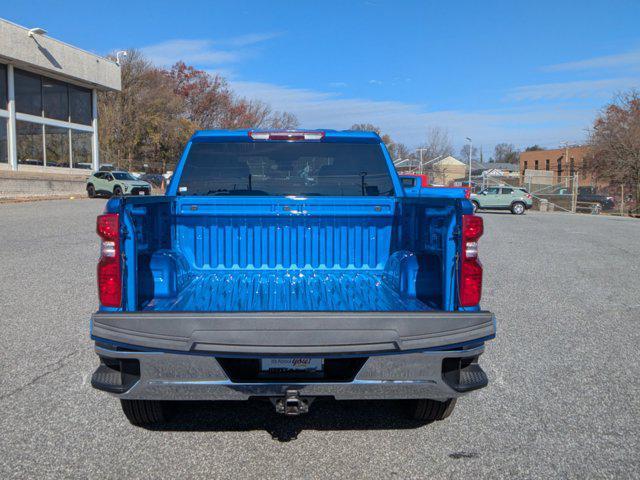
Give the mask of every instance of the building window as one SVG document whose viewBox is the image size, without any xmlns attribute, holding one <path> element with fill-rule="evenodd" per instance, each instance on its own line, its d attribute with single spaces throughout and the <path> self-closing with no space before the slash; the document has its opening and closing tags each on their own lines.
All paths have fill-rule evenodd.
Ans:
<svg viewBox="0 0 640 480">
<path fill-rule="evenodd" d="M 42 81 L 43 102 L 44 116 L 50 118 L 67 121 L 69 120 L 69 102 L 68 87 L 66 83 L 44 77 L 43 76 Z"/>
<path fill-rule="evenodd" d="M 570 176 L 573 177 L 575 173 L 575 165 L 574 158 L 570 158 Z"/>
<path fill-rule="evenodd" d="M 69 85 L 70 110 L 71 118 L 71 122 L 88 125 L 92 124 L 92 91 L 88 89 L 83 88 L 72 85 Z"/>
<path fill-rule="evenodd" d="M 563 172 L 562 167 L 562 158 L 561 158 L 557 160 L 557 171 L 558 177 L 561 177 Z"/>
<path fill-rule="evenodd" d="M 5 64 L 0 64 L 0 109 L 7 109 L 7 68 Z"/>
<path fill-rule="evenodd" d="M 65 128 L 46 125 L 45 130 L 46 160 L 46 166 L 59 167 L 70 167 L 69 138 L 69 130 Z"/>
<path fill-rule="evenodd" d="M 72 130 L 71 135 L 72 148 L 73 168 L 79 168 L 92 169 L 92 150 L 91 146 L 92 136 L 92 132 L 87 132 Z"/>
<path fill-rule="evenodd" d="M 0 163 L 8 163 L 8 129 L 7 127 L 8 121 L 0 117 Z"/>
<path fill-rule="evenodd" d="M 18 159 L 18 163 L 29 165 L 44 165 L 43 144 L 43 126 L 38 124 L 20 121 L 16 121 L 17 153 Z"/>
<path fill-rule="evenodd" d="M 41 76 L 17 69 L 14 69 L 15 100 L 16 112 L 40 116 L 42 115 L 42 99 Z"/>
<path fill-rule="evenodd" d="M 535 170 L 538 170 L 539 168 L 539 161 L 537 160 L 535 160 Z"/>
<path fill-rule="evenodd" d="M 546 171 L 549 171 L 550 169 L 550 160 L 548 159 L 546 159 L 545 163 L 545 167 Z"/>
</svg>

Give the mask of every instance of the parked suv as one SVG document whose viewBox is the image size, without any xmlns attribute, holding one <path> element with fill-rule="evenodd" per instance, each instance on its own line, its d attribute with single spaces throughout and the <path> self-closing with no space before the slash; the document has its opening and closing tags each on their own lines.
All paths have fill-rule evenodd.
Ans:
<svg viewBox="0 0 640 480">
<path fill-rule="evenodd" d="M 100 171 L 94 173 L 88 178 L 86 187 L 88 196 L 92 198 L 98 195 L 118 196 L 125 195 L 150 195 L 151 191 L 151 184 L 145 181 L 139 180 L 128 172 L 118 171 Z"/>
<path fill-rule="evenodd" d="M 490 187 L 483 190 L 476 194 L 471 194 L 471 199 L 474 207 L 474 211 L 481 209 L 510 210 L 514 215 L 522 215 L 526 210 L 531 208 L 533 204 L 532 197 L 525 189 L 517 187 L 498 186 L 500 187 Z"/>
</svg>

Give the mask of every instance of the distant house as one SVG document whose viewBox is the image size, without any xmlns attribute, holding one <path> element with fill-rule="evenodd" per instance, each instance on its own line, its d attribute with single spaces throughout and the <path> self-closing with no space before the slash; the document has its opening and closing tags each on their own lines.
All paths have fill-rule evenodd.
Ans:
<svg viewBox="0 0 640 480">
<path fill-rule="evenodd" d="M 440 160 L 429 165 L 431 182 L 434 184 L 445 185 L 450 185 L 457 179 L 464 178 L 468 172 L 468 165 L 452 156 L 448 156 Z"/>
<path fill-rule="evenodd" d="M 517 176 L 519 173 L 519 168 L 518 164 L 514 164 L 501 162 L 492 162 L 486 163 L 472 162 L 472 176 L 513 176 Z"/>
</svg>

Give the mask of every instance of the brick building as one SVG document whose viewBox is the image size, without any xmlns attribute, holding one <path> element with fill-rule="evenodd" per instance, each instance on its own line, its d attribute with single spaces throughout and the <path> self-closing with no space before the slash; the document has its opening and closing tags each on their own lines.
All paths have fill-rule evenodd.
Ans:
<svg viewBox="0 0 640 480">
<path fill-rule="evenodd" d="M 591 174 L 585 170 L 585 159 L 589 157 L 590 150 L 588 146 L 568 146 L 570 147 L 556 149 L 521 152 L 519 159 L 520 172 L 524 178 L 526 170 L 530 173 L 537 171 L 552 172 L 554 181 L 559 182 L 558 178 L 565 177 L 571 177 L 576 173 L 578 174 L 579 184 L 583 186 L 591 185 L 595 185 L 595 181 Z"/>
</svg>

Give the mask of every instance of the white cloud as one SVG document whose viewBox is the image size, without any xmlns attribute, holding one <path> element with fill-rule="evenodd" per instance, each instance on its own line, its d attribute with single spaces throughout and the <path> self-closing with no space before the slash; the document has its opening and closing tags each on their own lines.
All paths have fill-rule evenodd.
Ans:
<svg viewBox="0 0 640 480">
<path fill-rule="evenodd" d="M 278 33 L 252 33 L 216 41 L 209 39 L 174 39 L 140 48 L 142 52 L 153 62 L 162 66 L 169 66 L 178 61 L 183 61 L 188 64 L 193 64 L 200 68 L 216 65 L 233 63 L 250 56 L 252 52 L 251 47 L 281 35 Z"/>
<path fill-rule="evenodd" d="M 510 90 L 506 96 L 506 100 L 515 101 L 525 101 L 550 100 L 602 97 L 609 97 L 617 90 L 621 90 L 640 85 L 640 79 L 636 78 L 616 78 L 612 79 L 589 80 L 555 83 L 537 84 L 517 87 Z"/>
<path fill-rule="evenodd" d="M 542 67 L 543 71 L 553 72 L 566 71 L 590 70 L 626 67 L 640 67 L 640 50 L 627 53 L 596 57 L 589 59 L 550 65 Z"/>
<path fill-rule="evenodd" d="M 383 82 L 379 80 L 375 79 L 372 79 L 368 81 L 369 84 L 376 85 L 382 85 Z"/>
<path fill-rule="evenodd" d="M 343 88 L 348 86 L 349 85 L 345 82 L 341 82 L 337 81 L 339 82 L 330 82 L 329 85 L 330 87 L 337 88 Z"/>
<path fill-rule="evenodd" d="M 524 146 L 536 143 L 544 145 L 556 145 L 567 138 L 577 142 L 584 139 L 584 129 L 590 125 L 595 113 L 594 109 L 565 105 L 507 108 L 473 112 L 453 110 L 427 111 L 419 105 L 393 101 L 380 101 L 358 98 L 345 98 L 337 93 L 298 88 L 258 82 L 233 81 L 232 86 L 240 95 L 252 98 L 258 98 L 272 105 L 273 109 L 293 112 L 298 117 L 303 128 L 323 128 L 346 129 L 356 123 L 371 123 L 378 126 L 397 140 L 412 146 L 419 144 L 425 137 L 427 126 L 440 126 L 448 129 L 456 142 L 462 142 L 467 135 L 484 145 L 487 153 L 497 143 L 505 141 Z"/>
<path fill-rule="evenodd" d="M 264 42 L 270 40 L 279 36 L 281 36 L 281 33 L 274 32 L 270 33 L 252 33 L 239 36 L 228 39 L 221 42 L 226 45 L 237 47 L 243 47 L 252 45 Z"/>
</svg>

